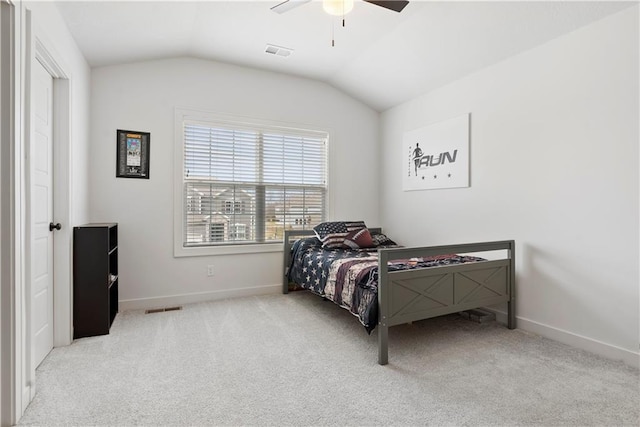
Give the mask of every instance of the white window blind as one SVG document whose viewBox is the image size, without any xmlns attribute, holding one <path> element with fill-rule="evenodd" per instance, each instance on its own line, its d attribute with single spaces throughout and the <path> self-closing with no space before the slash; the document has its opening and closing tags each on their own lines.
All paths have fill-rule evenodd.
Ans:
<svg viewBox="0 0 640 427">
<path fill-rule="evenodd" d="M 264 243 L 282 241 L 284 230 L 309 228 L 325 219 L 327 158 L 326 149 L 327 134 L 313 131 L 285 131 L 249 126 L 205 124 L 185 121 L 183 125 L 184 135 L 183 165 L 184 205 L 183 247 L 229 244 Z"/>
</svg>

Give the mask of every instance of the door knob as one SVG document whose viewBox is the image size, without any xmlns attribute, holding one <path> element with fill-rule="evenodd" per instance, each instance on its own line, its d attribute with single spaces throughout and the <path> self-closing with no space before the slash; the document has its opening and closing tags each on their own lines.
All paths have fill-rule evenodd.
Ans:
<svg viewBox="0 0 640 427">
<path fill-rule="evenodd" d="M 55 224 L 51 222 L 49 225 L 49 230 L 52 231 L 55 229 L 55 230 L 59 230 L 61 229 L 61 225 L 62 224 L 58 223 Z"/>
</svg>

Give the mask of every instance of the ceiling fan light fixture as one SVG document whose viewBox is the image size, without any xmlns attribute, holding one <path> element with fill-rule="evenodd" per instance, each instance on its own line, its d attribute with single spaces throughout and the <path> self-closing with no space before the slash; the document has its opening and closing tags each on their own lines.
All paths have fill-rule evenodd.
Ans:
<svg viewBox="0 0 640 427">
<path fill-rule="evenodd" d="M 354 0 L 323 0 L 323 8 L 325 12 L 331 15 L 338 16 L 342 16 L 347 14 L 353 9 L 354 5 Z"/>
</svg>

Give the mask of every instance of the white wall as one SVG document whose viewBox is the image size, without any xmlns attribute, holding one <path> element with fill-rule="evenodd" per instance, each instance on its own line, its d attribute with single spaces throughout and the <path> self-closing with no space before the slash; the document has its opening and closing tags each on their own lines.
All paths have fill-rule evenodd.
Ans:
<svg viewBox="0 0 640 427">
<path fill-rule="evenodd" d="M 179 258 L 173 256 L 173 196 L 174 107 L 186 107 L 251 118 L 296 124 L 330 130 L 330 182 L 337 184 L 331 187 L 332 218 L 361 219 L 374 226 L 379 224 L 375 167 L 378 163 L 378 113 L 325 84 L 310 80 L 199 59 L 178 58 L 92 69 L 91 136 L 91 219 L 96 222 L 109 221 L 119 222 L 119 286 L 121 309 L 161 306 L 221 297 L 279 291 L 282 275 L 282 252 L 272 253 Z M 116 129 L 151 131 L 150 180 L 116 178 Z M 215 276 L 207 277 L 208 264 L 214 264 Z"/>
<path fill-rule="evenodd" d="M 639 214 L 638 209 L 638 6 L 626 10 L 387 111 L 382 116 L 382 155 L 383 160 L 381 216 L 387 231 L 405 245 L 423 245 L 505 239 L 517 240 L 517 312 L 519 326 L 596 352 L 638 363 L 639 326 L 638 263 Z M 402 192 L 402 133 L 471 111 L 471 187 L 466 189 Z"/>
</svg>

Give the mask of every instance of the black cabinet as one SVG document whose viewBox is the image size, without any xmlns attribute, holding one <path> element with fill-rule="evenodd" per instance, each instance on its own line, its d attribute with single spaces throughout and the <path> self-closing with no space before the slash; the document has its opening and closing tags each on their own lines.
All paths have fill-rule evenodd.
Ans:
<svg viewBox="0 0 640 427">
<path fill-rule="evenodd" d="M 116 223 L 97 223 L 74 227 L 73 238 L 73 316 L 74 338 L 108 334 L 111 325 L 118 311 L 118 227 Z"/>
</svg>

